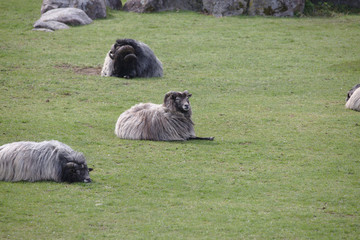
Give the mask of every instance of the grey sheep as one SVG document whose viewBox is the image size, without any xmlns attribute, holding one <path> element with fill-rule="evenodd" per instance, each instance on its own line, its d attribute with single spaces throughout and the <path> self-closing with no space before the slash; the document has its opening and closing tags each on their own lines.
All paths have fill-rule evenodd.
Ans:
<svg viewBox="0 0 360 240">
<path fill-rule="evenodd" d="M 126 139 L 141 140 L 168 141 L 180 141 L 196 139 L 203 140 L 213 140 L 213 137 L 204 138 L 196 137 L 194 130 L 194 124 L 191 118 L 192 112 L 189 99 L 192 95 L 188 91 L 180 92 L 171 91 L 165 95 L 163 104 L 141 103 L 134 106 L 121 114 L 117 121 L 115 128 L 115 134 L 120 138 Z"/>
<path fill-rule="evenodd" d="M 28 181 L 32 182 L 39 181 L 72 182 L 83 182 L 88 183 L 92 181 L 89 176 L 89 172 L 93 168 L 88 168 L 85 158 L 83 154 L 75 151 L 65 144 L 55 140 L 50 141 L 36 142 L 23 141 L 10 143 L 0 146 L 0 180 L 5 181 Z"/>
<path fill-rule="evenodd" d="M 345 107 L 349 109 L 355 110 L 356 111 L 360 111 L 360 84 L 358 84 L 353 87 L 353 88 L 349 90 L 347 95 Z"/>
<path fill-rule="evenodd" d="M 132 39 L 118 39 L 107 54 L 105 59 L 101 73 L 101 76 L 113 76 L 123 78 L 131 78 L 140 77 L 144 78 L 157 77 L 163 77 L 163 70 L 161 61 L 155 56 L 154 52 L 150 49 L 148 45 L 139 41 Z"/>
</svg>

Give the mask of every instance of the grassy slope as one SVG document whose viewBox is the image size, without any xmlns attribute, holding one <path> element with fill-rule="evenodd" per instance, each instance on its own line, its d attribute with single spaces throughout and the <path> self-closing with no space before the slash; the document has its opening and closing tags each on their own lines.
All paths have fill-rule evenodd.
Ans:
<svg viewBox="0 0 360 240">
<path fill-rule="evenodd" d="M 270 238 L 357 239 L 360 233 L 359 199 L 360 189 L 359 174 L 360 166 L 359 153 L 360 113 L 343 109 L 346 91 L 360 81 L 360 16 L 346 16 L 335 18 L 261 18 L 239 17 L 217 18 L 189 12 L 149 14 L 138 14 L 110 11 L 108 19 L 96 21 L 90 25 L 49 33 L 31 31 L 32 25 L 40 15 L 41 0 L 23 1 L 0 1 L 0 145 L 12 141 L 57 139 L 86 154 L 89 165 L 95 167 L 92 184 L 20 183 L 0 183 L 0 239 L 203 239 Z M 193 93 L 192 104 L 196 131 L 199 136 L 216 136 L 215 142 L 169 142 L 130 141 L 117 139 L 112 132 L 119 113 L 139 102 L 161 102 L 166 91 L 186 89 Z M 100 67 L 107 51 L 116 38 L 133 38 L 146 42 L 163 62 L 165 75 L 159 79 L 136 79 L 130 80 L 77 74 L 61 66 Z"/>
</svg>

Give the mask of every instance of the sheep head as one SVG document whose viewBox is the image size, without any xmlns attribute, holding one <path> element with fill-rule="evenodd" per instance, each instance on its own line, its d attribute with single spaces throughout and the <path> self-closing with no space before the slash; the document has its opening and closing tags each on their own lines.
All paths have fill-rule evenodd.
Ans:
<svg viewBox="0 0 360 240">
<path fill-rule="evenodd" d="M 61 160 L 63 163 L 62 180 L 66 182 L 72 183 L 73 182 L 79 182 L 90 183 L 91 181 L 89 174 L 89 172 L 93 170 L 92 168 L 88 168 L 84 157 L 83 154 L 76 152 L 72 152 L 74 153 L 60 153 L 59 156 Z"/>
<path fill-rule="evenodd" d="M 186 90 L 183 92 L 178 92 L 172 91 L 167 93 L 164 98 L 164 103 L 163 105 L 172 111 L 175 111 L 183 113 L 189 116 L 192 114 L 191 107 L 189 100 L 189 99 L 192 95 Z"/>
<path fill-rule="evenodd" d="M 356 89 L 360 87 L 360 84 L 355 85 L 352 89 L 351 89 L 348 91 L 346 101 L 348 101 L 352 95 L 356 90 Z"/>
<path fill-rule="evenodd" d="M 135 51 L 135 50 L 132 46 L 128 45 L 121 45 L 117 43 L 115 43 L 111 49 L 109 53 L 109 57 L 114 60 L 114 75 L 118 77 L 131 78 L 135 77 L 136 75 L 136 71 L 137 57 Z"/>
</svg>

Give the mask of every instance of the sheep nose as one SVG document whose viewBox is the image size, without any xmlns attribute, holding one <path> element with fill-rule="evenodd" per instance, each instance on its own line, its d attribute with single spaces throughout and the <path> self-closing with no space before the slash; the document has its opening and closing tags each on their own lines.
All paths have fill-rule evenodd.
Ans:
<svg viewBox="0 0 360 240">
<path fill-rule="evenodd" d="M 183 107 L 184 110 L 188 110 L 189 108 L 189 104 L 184 104 Z"/>
<path fill-rule="evenodd" d="M 91 181 L 91 179 L 89 178 L 85 179 L 84 178 L 84 183 L 90 183 Z"/>
</svg>

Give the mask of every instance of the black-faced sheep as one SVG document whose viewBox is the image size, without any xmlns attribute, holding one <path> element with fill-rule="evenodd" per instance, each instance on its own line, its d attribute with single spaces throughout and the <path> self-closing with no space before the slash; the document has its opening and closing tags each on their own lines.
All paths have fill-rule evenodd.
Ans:
<svg viewBox="0 0 360 240">
<path fill-rule="evenodd" d="M 355 110 L 356 111 L 360 111 L 360 84 L 358 84 L 353 87 L 353 88 L 349 90 L 347 95 L 345 107 L 349 109 Z"/>
<path fill-rule="evenodd" d="M 124 78 L 130 78 L 141 77 L 145 78 L 156 77 L 163 77 L 163 71 L 162 64 L 160 61 L 149 47 L 149 46 L 144 43 L 131 39 L 118 39 L 107 54 L 105 59 L 101 73 L 101 76 L 112 76 Z"/>
<path fill-rule="evenodd" d="M 6 144 L 0 147 L 0 180 L 5 181 L 28 181 L 32 182 L 37 181 L 76 182 L 83 182 L 87 183 L 92 181 L 90 180 L 89 173 L 92 169 L 87 167 L 87 163 L 83 154 L 75 151 L 65 144 L 54 140 L 49 141 L 37 142 L 17 142 Z"/>
<path fill-rule="evenodd" d="M 165 95 L 163 104 L 143 103 L 138 104 L 121 114 L 117 121 L 115 128 L 115 134 L 120 138 L 126 139 L 143 140 L 168 141 L 180 141 L 196 139 L 203 140 L 213 140 L 213 137 L 205 138 L 196 137 L 194 130 L 194 124 L 191 118 L 192 112 L 189 99 L 192 95 L 188 91 L 180 92 L 171 91 Z"/>
</svg>

